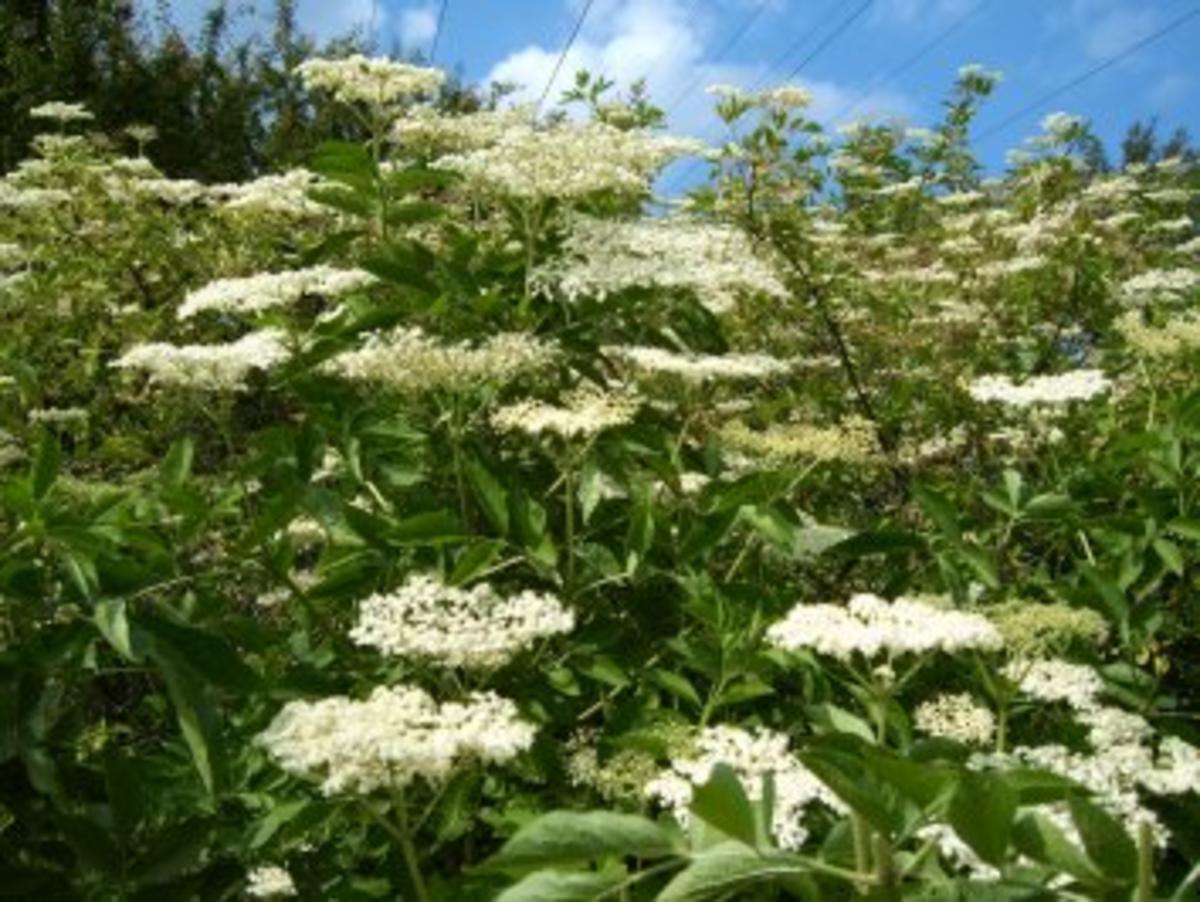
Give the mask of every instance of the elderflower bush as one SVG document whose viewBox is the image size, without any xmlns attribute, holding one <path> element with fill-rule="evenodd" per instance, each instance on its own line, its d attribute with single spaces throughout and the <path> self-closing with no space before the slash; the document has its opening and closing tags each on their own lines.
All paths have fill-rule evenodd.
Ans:
<svg viewBox="0 0 1200 902">
<path fill-rule="evenodd" d="M 1053 114 L 999 177 L 985 178 L 970 151 L 970 125 L 999 75 L 966 65 L 932 128 L 866 121 L 826 134 L 810 120 L 803 88 L 711 91 L 733 140 L 703 153 L 711 177 L 666 216 L 645 212 L 662 169 L 700 146 L 656 128 L 662 117 L 637 85 L 623 98 L 585 72 L 565 99 L 589 114 L 551 117 L 442 98 L 443 72 L 356 56 L 304 64 L 299 85 L 334 102 L 362 143 L 327 143 L 304 170 L 266 174 L 243 186 L 170 179 L 147 159 L 90 133 L 86 109 L 54 102 L 33 111 L 48 126 L 27 161 L 0 179 L 0 544 L 0 700 L 16 726 L 1 747 L 0 842 L 19 893 L 65 898 L 154 895 L 355 898 L 816 898 L 995 895 L 1004 898 L 1187 898 L 1200 839 L 1195 584 L 1200 424 L 1194 161 L 1181 159 L 1110 174 L 1087 168 L 1088 123 Z"/>
</svg>

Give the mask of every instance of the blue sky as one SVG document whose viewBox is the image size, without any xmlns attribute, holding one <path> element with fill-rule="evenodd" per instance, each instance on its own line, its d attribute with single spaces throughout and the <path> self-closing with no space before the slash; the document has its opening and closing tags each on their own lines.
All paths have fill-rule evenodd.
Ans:
<svg viewBox="0 0 1200 902">
<path fill-rule="evenodd" d="M 1123 50 L 1198 5 L 1195 0 L 876 0 L 793 80 L 813 89 L 818 120 L 833 119 L 853 105 L 855 114 L 900 117 L 913 124 L 929 124 L 959 65 L 975 61 L 1004 72 L 1004 81 L 978 121 L 984 131 L 1028 103 Z M 702 88 L 713 81 L 749 86 L 779 82 L 839 24 L 861 7 L 861 0 L 593 0 L 593 7 L 559 80 L 564 83 L 582 65 L 625 83 L 648 74 L 653 96 L 671 111 L 671 126 L 677 131 L 715 141 L 722 137 Z M 978 147 L 990 166 L 1002 166 L 1003 152 L 1035 132 L 1040 115 L 1058 110 L 1087 115 L 1111 147 L 1132 119 L 1157 115 L 1164 130 L 1185 124 L 1200 139 L 1200 15 L 1139 52 L 1028 115 Z M 436 61 L 459 71 L 468 81 L 510 80 L 525 84 L 527 93 L 539 95 L 584 0 L 449 0 Z M 374 31 L 379 47 L 429 48 L 441 0 L 300 0 L 301 26 L 323 37 L 356 25 Z M 897 79 L 882 77 L 957 22 L 953 31 Z M 181 22 L 193 22 L 206 0 L 178 0 L 172 5 Z M 753 23 L 736 45 L 728 49 L 731 37 L 748 22 Z"/>
</svg>

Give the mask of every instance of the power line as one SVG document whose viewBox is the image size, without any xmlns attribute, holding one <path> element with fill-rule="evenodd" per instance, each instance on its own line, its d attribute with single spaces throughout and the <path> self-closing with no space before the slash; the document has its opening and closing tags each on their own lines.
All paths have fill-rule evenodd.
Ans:
<svg viewBox="0 0 1200 902">
<path fill-rule="evenodd" d="M 871 91 L 878 87 L 889 84 L 909 70 L 984 8 L 987 0 L 980 0 L 914 53 L 893 68 L 882 74 L 878 74 L 869 81 L 866 88 L 858 99 L 847 105 L 825 120 L 824 125 L 827 126 L 855 112 L 867 99 Z"/>
<path fill-rule="evenodd" d="M 595 0 L 587 0 L 580 13 L 569 36 L 567 41 L 562 50 L 534 110 L 535 117 L 544 104 L 548 96 L 554 82 L 557 78 L 568 55 L 578 37 Z"/>
<path fill-rule="evenodd" d="M 794 78 L 806 67 L 848 30 L 873 4 L 875 0 L 865 0 L 852 13 L 843 20 L 807 55 L 791 71 L 782 81 L 787 82 Z M 682 184 L 702 163 L 696 159 L 684 169 L 676 181 L 676 185 Z M 822 19 L 818 22 L 817 27 L 810 31 L 795 47 L 803 46 L 819 29 Z M 757 82 L 760 85 L 769 78 L 769 73 Z"/>
<path fill-rule="evenodd" d="M 976 136 L 976 141 L 983 141 L 994 136 L 1039 107 L 1069 91 L 1180 27 L 1186 22 L 1200 14 L 1200 7 L 1195 7 L 1156 31 L 1129 46 L 1124 50 L 1062 84 L 1036 99 L 989 128 L 982 131 Z"/>
<path fill-rule="evenodd" d="M 841 23 L 807 56 L 782 80 L 786 82 L 796 77 L 804 68 L 854 24 L 873 4 L 875 0 L 864 0 L 864 2 Z"/>
<path fill-rule="evenodd" d="M 759 4 L 735 31 L 714 57 L 709 61 L 710 65 L 721 61 L 741 40 L 749 31 L 767 9 L 772 0 L 760 0 Z M 668 115 L 676 111 L 683 100 L 697 88 L 703 80 L 705 76 L 701 73 L 681 91 L 669 105 Z"/>
<path fill-rule="evenodd" d="M 431 42 L 429 58 L 430 64 L 435 61 L 439 43 L 442 33 L 448 6 L 450 0 L 442 0 L 439 11 L 434 32 Z"/>
</svg>

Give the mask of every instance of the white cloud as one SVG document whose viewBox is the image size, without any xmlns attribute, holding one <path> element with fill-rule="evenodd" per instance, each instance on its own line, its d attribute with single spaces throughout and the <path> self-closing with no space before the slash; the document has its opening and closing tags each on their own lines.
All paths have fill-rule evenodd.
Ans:
<svg viewBox="0 0 1200 902">
<path fill-rule="evenodd" d="M 779 73 L 769 72 L 766 62 L 738 63 L 712 61 L 708 54 L 728 40 L 719 17 L 695 14 L 701 6 L 681 0 L 599 0 L 549 91 L 547 105 L 552 105 L 582 67 L 613 80 L 623 89 L 638 78 L 647 77 L 651 98 L 670 113 L 670 125 L 675 132 L 719 140 L 719 124 L 712 112 L 713 99 L 704 94 L 705 85 L 724 82 L 746 88 L 767 86 Z M 519 86 L 516 101 L 536 101 L 541 95 L 560 55 L 561 47 L 532 45 L 514 51 L 493 66 L 483 82 L 510 82 Z M 813 116 L 821 120 L 862 99 L 861 112 L 904 114 L 913 107 L 897 92 L 873 91 L 866 96 L 852 87 L 829 81 L 802 81 L 814 94 Z"/>
<path fill-rule="evenodd" d="M 1173 73 L 1162 77 L 1153 84 L 1147 93 L 1147 104 L 1152 110 L 1168 113 L 1172 112 L 1178 108 L 1179 104 L 1194 92 L 1196 81 L 1190 76 L 1180 73 Z"/>
<path fill-rule="evenodd" d="M 912 25 L 940 24 L 943 19 L 960 16 L 979 4 L 983 0 L 884 0 L 876 3 L 870 17 L 872 23 L 878 25 L 893 25 L 897 24 Z"/>
<path fill-rule="evenodd" d="M 422 6 L 408 7 L 401 12 L 398 27 L 398 35 L 402 47 L 408 50 L 427 50 L 434 39 L 437 29 L 437 9 L 434 4 L 430 3 Z"/>
<path fill-rule="evenodd" d="M 1051 33 L 1066 33 L 1078 39 L 1085 54 L 1092 59 L 1100 60 L 1115 56 L 1154 31 L 1162 21 L 1159 11 L 1146 4 L 1134 4 L 1118 0 L 1071 0 L 1060 5 L 1050 4 L 1046 13 L 1046 24 Z"/>
</svg>

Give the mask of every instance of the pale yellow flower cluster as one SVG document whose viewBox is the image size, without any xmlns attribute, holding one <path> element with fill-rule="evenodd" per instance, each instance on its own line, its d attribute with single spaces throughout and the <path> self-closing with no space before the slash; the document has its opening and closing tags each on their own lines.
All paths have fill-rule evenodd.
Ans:
<svg viewBox="0 0 1200 902">
<path fill-rule="evenodd" d="M 491 417 L 492 426 L 499 432 L 522 432 L 534 436 L 550 434 L 569 440 L 591 438 L 606 430 L 624 425 L 632 421 L 638 409 L 638 400 L 625 395 L 578 388 L 565 394 L 562 406 L 534 400 L 528 400 L 500 408 Z"/>
<path fill-rule="evenodd" d="M 360 348 L 338 354 L 324 365 L 326 372 L 354 381 L 377 384 L 396 391 L 416 393 L 439 390 L 466 392 L 489 386 L 500 386 L 547 366 L 557 357 L 557 347 L 530 334 L 513 332 L 496 334 L 476 346 L 468 342 L 447 343 L 428 335 L 417 327 L 399 327 L 388 333 L 370 335 Z"/>
<path fill-rule="evenodd" d="M 774 463 L 810 460 L 827 462 L 836 461 L 861 464 L 872 461 L 879 455 L 875 427 L 863 418 L 852 416 L 835 425 L 825 426 L 807 423 L 784 423 L 774 424 L 762 430 L 752 430 L 743 422 L 735 421 L 725 425 L 719 432 L 719 437 L 729 449 Z"/>
</svg>

